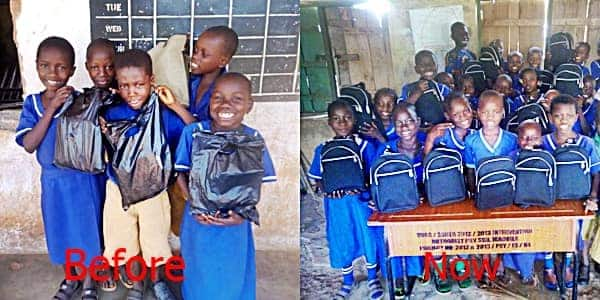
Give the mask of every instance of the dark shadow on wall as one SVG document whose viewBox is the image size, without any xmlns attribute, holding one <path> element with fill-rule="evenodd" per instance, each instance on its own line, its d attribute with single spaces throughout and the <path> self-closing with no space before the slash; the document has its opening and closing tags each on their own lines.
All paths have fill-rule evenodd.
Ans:
<svg viewBox="0 0 600 300">
<path fill-rule="evenodd" d="M 22 101 L 22 90 L 17 49 L 13 38 L 13 34 L 14 26 L 13 26 L 9 0 L 0 0 L 0 109 L 17 107 L 21 105 Z"/>
</svg>

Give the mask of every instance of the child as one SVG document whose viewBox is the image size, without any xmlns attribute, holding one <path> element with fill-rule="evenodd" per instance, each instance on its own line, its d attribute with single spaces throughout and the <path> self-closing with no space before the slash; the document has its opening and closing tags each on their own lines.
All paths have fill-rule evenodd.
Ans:
<svg viewBox="0 0 600 300">
<path fill-rule="evenodd" d="M 527 59 L 528 67 L 533 69 L 535 70 L 539 70 L 541 69 L 541 65 L 543 53 L 542 49 L 539 47 L 530 47 L 527 54 Z"/>
<path fill-rule="evenodd" d="M 386 136 L 383 136 L 374 123 L 368 124 L 366 123 L 361 126 L 360 132 L 370 138 L 370 142 L 372 142 L 376 145 L 379 143 L 385 143 L 390 137 L 394 135 L 394 125 L 391 119 L 391 114 L 397 99 L 397 94 L 393 89 L 387 88 L 382 88 L 375 93 L 374 100 L 375 111 L 383 124 L 386 132 Z"/>
<path fill-rule="evenodd" d="M 597 211 L 597 200 L 598 185 L 600 181 L 598 174 L 600 171 L 600 161 L 592 139 L 581 135 L 572 130 L 577 118 L 577 105 L 576 101 L 573 97 L 566 95 L 562 95 L 553 99 L 551 105 L 551 112 L 550 119 L 555 128 L 554 132 L 543 137 L 542 148 L 548 151 L 554 152 L 558 148 L 566 144 L 573 144 L 577 145 L 587 152 L 590 159 L 591 165 L 590 172 L 593 176 L 590 196 L 585 202 L 586 210 Z M 546 253 L 544 267 L 544 285 L 549 289 L 554 291 L 557 287 L 557 279 L 554 273 L 554 265 L 552 257 L 552 253 Z M 565 284 L 569 289 L 573 284 L 573 271 L 570 265 L 572 257 L 572 253 L 566 253 L 565 263 L 568 267 L 564 276 Z M 587 252 L 582 253 L 584 263 L 589 261 Z M 584 249 L 589 248 L 588 241 L 584 241 Z M 582 223 L 580 220 L 580 233 L 582 232 Z M 588 222 L 584 222 L 583 227 L 586 227 Z"/>
<path fill-rule="evenodd" d="M 196 121 L 210 120 L 209 109 L 209 104 L 216 79 L 225 72 L 225 68 L 230 62 L 238 47 L 238 37 L 236 32 L 226 26 L 215 26 L 207 29 L 199 36 L 194 48 L 194 52 L 191 58 L 190 67 L 191 73 L 189 85 L 190 85 L 190 103 L 187 110 L 173 95 L 168 88 L 162 88 L 159 92 L 162 98 L 169 98 L 169 108 L 175 112 L 184 120 L 185 124 L 189 124 Z"/>
<path fill-rule="evenodd" d="M 371 213 L 367 203 L 362 200 L 361 194 L 354 191 L 336 191 L 324 197 L 324 201 L 330 262 L 331 268 L 342 268 L 343 282 L 341 287 L 336 294 L 335 299 L 347 299 L 350 295 L 354 285 L 354 277 L 352 263 L 356 259 L 364 255 L 367 261 L 368 283 L 371 299 L 378 299 L 383 297 L 383 290 L 376 274 L 377 261 L 375 245 L 371 232 L 367 225 L 367 220 Z M 370 170 L 370 164 L 373 159 L 374 149 L 372 145 L 365 140 L 361 140 L 351 132 L 355 121 L 351 108 L 347 103 L 340 101 L 334 101 L 328 107 L 328 123 L 334 132 L 336 138 L 353 138 L 361 150 L 361 157 L 365 165 L 365 170 Z M 324 143 L 316 147 L 309 174 L 310 177 L 320 182 L 322 174 L 320 157 Z"/>
<path fill-rule="evenodd" d="M 477 112 L 482 128 L 475 133 L 468 136 L 465 140 L 465 162 L 467 169 L 467 179 L 469 190 L 474 195 L 475 187 L 475 168 L 480 160 L 489 157 L 500 155 L 508 155 L 517 148 L 517 137 L 512 133 L 501 129 L 499 125 L 505 114 L 503 97 L 497 92 L 492 90 L 487 90 L 481 94 L 479 102 L 479 107 Z M 489 285 L 489 278 L 488 274 L 483 274 L 485 275 L 479 283 L 481 288 Z M 502 273 L 502 268 L 500 268 L 498 273 Z"/>
<path fill-rule="evenodd" d="M 451 91 L 451 92 L 455 90 L 455 83 L 454 79 L 451 74 L 450 74 L 446 72 L 440 72 L 434 77 L 434 81 L 446 85 Z"/>
<path fill-rule="evenodd" d="M 583 76 L 589 75 L 591 74 L 590 70 L 586 65 L 588 59 L 590 54 L 591 48 L 590 44 L 586 42 L 578 42 L 575 48 L 575 55 L 574 62 L 580 66 L 581 67 Z"/>
<path fill-rule="evenodd" d="M 534 271 L 534 264 L 536 256 L 535 252 L 531 253 L 521 253 L 503 254 L 503 261 L 504 267 L 518 270 L 522 284 L 528 286 L 537 286 L 537 280 Z M 525 120 L 518 126 L 518 144 L 520 149 L 530 150 L 540 148 L 542 141 L 542 129 L 540 125 L 533 120 Z M 507 275 L 503 273 L 503 276 L 499 279 L 503 279 L 502 283 L 509 283 L 510 281 Z M 512 153 L 511 156 L 516 160 L 518 156 L 518 150 Z"/>
<path fill-rule="evenodd" d="M 597 60 L 592 61 L 590 67 L 590 74 L 594 79 L 594 80 L 598 81 L 599 78 L 600 80 L 600 59 L 595 59 Z M 600 56 L 600 39 L 597 44 L 597 55 Z M 596 86 L 597 89 L 600 88 L 600 84 Z"/>
<path fill-rule="evenodd" d="M 467 136 L 474 132 L 474 130 L 470 129 L 473 117 L 473 113 L 468 101 L 465 97 L 460 94 L 452 94 L 445 103 L 445 112 L 447 119 L 451 121 L 451 123 L 442 123 L 434 126 L 430 131 L 427 136 L 424 147 L 424 155 L 427 155 L 433 149 L 435 145 L 442 145 L 448 148 L 460 151 L 464 157 L 464 141 Z"/>
<path fill-rule="evenodd" d="M 104 209 L 103 218 L 105 245 L 104 256 L 110 260 L 118 248 L 125 248 L 124 262 L 141 252 L 147 266 L 151 268 L 151 257 L 171 258 L 171 251 L 168 242 L 168 238 L 170 223 L 170 206 L 166 190 L 151 198 L 130 205 L 126 212 L 123 208 L 115 170 L 111 167 L 107 167 L 107 174 L 110 179 L 107 184 L 107 197 Z M 139 114 L 143 112 L 145 105 L 155 97 L 152 87 L 153 82 L 152 63 L 149 55 L 143 51 L 134 49 L 126 51 L 115 56 L 114 68 L 118 85 L 118 94 L 124 100 L 108 108 L 103 115 L 103 119 L 109 123 L 125 120 L 135 120 Z M 160 104 L 160 111 L 162 130 L 171 153 L 175 153 L 177 143 L 184 126 L 183 121 L 173 112 Z M 175 299 L 163 279 L 166 259 L 152 264 L 158 266 L 159 276 L 153 278 L 153 290 L 158 299 Z M 143 299 L 143 281 L 131 281 L 125 272 L 123 263 L 120 267 L 121 282 L 129 288 L 128 299 Z M 142 131 L 141 127 L 136 126 L 129 129 L 121 135 L 118 139 L 131 138 Z M 114 149 L 119 145 L 111 145 L 109 153 L 110 158 L 123 149 Z M 135 275 L 144 267 L 134 262 L 133 267 Z M 158 101 L 150 104 L 159 105 Z"/>
<path fill-rule="evenodd" d="M 518 51 L 514 51 L 509 54 L 508 61 L 508 74 L 512 80 L 513 90 L 517 93 L 521 93 L 523 87 L 520 81 L 520 72 L 523 65 L 523 55 Z"/>
<path fill-rule="evenodd" d="M 464 75 L 460 78 L 458 88 L 469 102 L 471 106 L 472 107 L 476 107 L 478 106 L 479 98 L 479 94 L 475 87 L 475 82 L 473 78 L 469 75 Z"/>
<path fill-rule="evenodd" d="M 416 53 L 414 58 L 415 64 L 415 72 L 420 76 L 418 81 L 406 84 L 402 87 L 401 94 L 399 98 L 399 102 L 405 101 L 409 103 L 414 104 L 428 87 L 428 81 L 432 80 L 437 71 L 437 66 L 433 52 L 429 50 L 422 50 Z M 436 82 L 439 90 L 444 98 L 450 94 L 450 88 L 443 84 Z"/>
<path fill-rule="evenodd" d="M 416 109 L 413 104 L 401 103 L 394 110 L 392 114 L 392 119 L 395 125 L 395 130 L 398 138 L 388 141 L 377 149 L 377 153 L 376 158 L 382 155 L 387 151 L 390 152 L 404 154 L 413 159 L 413 165 L 418 183 L 422 183 L 423 165 L 422 167 L 424 141 L 423 137 L 417 134 L 420 126 L 420 120 L 416 113 Z M 412 256 L 410 257 L 394 257 L 391 259 L 392 271 L 392 275 L 394 279 L 395 293 L 396 299 L 400 298 L 404 298 L 406 292 L 403 287 L 403 267 L 402 260 L 406 259 L 407 275 L 411 277 L 421 277 L 423 274 L 423 259 L 419 256 Z M 383 232 L 377 235 L 378 243 L 379 249 L 384 245 L 383 240 Z"/>
<path fill-rule="evenodd" d="M 85 254 L 85 266 L 89 266 L 93 257 L 100 255 L 102 250 L 101 213 L 104 197 L 104 174 L 94 175 L 76 170 L 56 167 L 53 163 L 55 147 L 57 117 L 61 113 L 63 103 L 75 90 L 66 84 L 75 71 L 75 56 L 74 49 L 68 41 L 59 37 L 49 37 L 42 41 L 37 49 L 36 60 L 36 68 L 40 80 L 45 87 L 44 91 L 26 97 L 16 131 L 16 142 L 30 153 L 36 152 L 37 160 L 41 167 L 41 205 L 48 252 L 51 262 L 55 264 L 65 264 L 67 248 L 81 248 Z M 70 299 L 80 286 L 80 281 L 64 279 L 55 295 L 56 299 Z M 97 293 L 90 276 L 85 277 L 83 295 L 96 299 Z M 65 266 L 64 273 L 75 274 L 74 268 L 68 270 Z"/>
<path fill-rule="evenodd" d="M 505 115 L 509 115 L 515 111 L 516 111 L 516 107 L 515 107 L 513 98 L 514 94 L 512 80 L 509 75 L 505 74 L 499 75 L 494 84 L 494 90 L 501 94 L 504 99 L 505 111 Z"/>
<path fill-rule="evenodd" d="M 469 35 L 469 31 L 463 22 L 456 22 L 451 25 L 451 37 L 455 44 L 455 47 L 446 54 L 445 61 L 446 66 L 445 71 L 453 75 L 455 79 L 459 79 L 461 77 L 463 64 L 468 61 L 477 59 L 476 55 L 468 49 Z"/>
<path fill-rule="evenodd" d="M 539 89 L 539 83 L 536 71 L 531 68 L 526 68 L 521 71 L 520 76 L 520 80 L 523 87 L 523 93 L 514 99 L 514 107 L 511 108 L 511 111 L 516 111 L 520 107 L 527 104 L 531 103 L 535 103 L 541 100 L 542 96 Z"/>
</svg>

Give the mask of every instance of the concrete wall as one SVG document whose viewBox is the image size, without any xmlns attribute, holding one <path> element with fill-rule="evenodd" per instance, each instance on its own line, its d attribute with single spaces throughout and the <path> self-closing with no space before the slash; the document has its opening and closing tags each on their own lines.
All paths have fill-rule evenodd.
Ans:
<svg viewBox="0 0 600 300">
<path fill-rule="evenodd" d="M 276 168 L 278 183 L 264 185 L 262 200 L 259 207 L 262 225 L 255 232 L 257 250 L 299 250 L 299 183 L 298 176 L 299 100 L 290 102 L 260 102 L 255 104 L 254 109 L 247 117 L 247 124 L 259 130 L 265 138 Z M 20 111 L 2 111 L 0 117 L 0 253 L 45 253 L 45 246 L 40 207 L 39 168 L 34 156 L 28 154 L 14 143 L 14 132 Z M 79 88 L 86 87 L 91 85 L 84 67 L 85 49 L 90 40 L 89 1 L 70 0 L 40 1 L 25 1 L 11 0 L 11 9 L 15 26 L 15 37 L 20 59 L 25 94 L 33 93 L 43 89 L 35 70 L 35 57 L 38 44 L 46 37 L 56 35 L 64 37 L 72 43 L 76 51 L 76 71 L 69 84 Z"/>
</svg>

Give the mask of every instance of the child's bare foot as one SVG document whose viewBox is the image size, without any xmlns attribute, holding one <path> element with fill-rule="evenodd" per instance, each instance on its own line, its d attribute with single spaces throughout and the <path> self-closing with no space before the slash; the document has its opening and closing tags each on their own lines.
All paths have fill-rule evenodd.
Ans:
<svg viewBox="0 0 600 300">
<path fill-rule="evenodd" d="M 554 271 L 550 269 L 546 269 L 545 271 L 544 269 L 544 286 L 548 289 L 554 291 L 556 290 L 558 286 L 557 277 L 554 272 Z"/>
</svg>

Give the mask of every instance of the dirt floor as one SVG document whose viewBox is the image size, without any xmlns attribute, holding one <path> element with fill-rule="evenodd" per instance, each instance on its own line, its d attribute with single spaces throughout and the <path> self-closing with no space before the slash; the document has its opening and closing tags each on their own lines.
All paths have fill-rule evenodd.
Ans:
<svg viewBox="0 0 600 300">
<path fill-rule="evenodd" d="M 329 265 L 327 243 L 325 235 L 325 223 L 322 205 L 322 198 L 317 196 L 302 195 L 301 206 L 301 299 L 331 299 L 341 284 L 341 271 L 331 269 Z M 559 293 L 546 290 L 541 283 L 536 288 L 526 288 L 519 283 L 518 274 L 509 271 L 514 283 L 504 287 L 497 286 L 491 289 L 480 289 L 474 286 L 465 290 L 460 290 L 455 283 L 450 295 L 438 295 L 433 283 L 424 286 L 416 284 L 411 299 L 475 299 L 479 300 L 488 299 L 560 299 Z M 352 292 L 350 300 L 368 299 L 368 290 L 366 286 L 366 275 L 363 259 L 356 261 L 354 267 L 358 284 Z M 592 279 L 590 285 L 586 286 L 579 285 L 578 290 L 579 299 L 600 299 L 600 275 L 592 271 L 591 275 Z M 536 264 L 537 278 L 541 279 L 543 265 L 541 261 Z"/>
<path fill-rule="evenodd" d="M 58 266 L 54 266 L 49 263 L 47 255 L 0 255 L 0 299 L 13 300 L 50 299 L 57 289 L 59 284 L 64 276 L 62 269 Z M 298 253 L 290 251 L 257 251 L 256 255 L 257 271 L 257 299 L 299 299 Z M 101 300 L 126 299 L 126 289 L 119 283 L 117 291 L 108 293 L 99 291 Z M 144 299 L 156 299 L 147 282 Z M 179 292 L 179 285 L 171 283 L 171 291 Z M 81 299 L 79 293 L 72 299 Z M 226 282 L 223 287 L 226 288 Z"/>
</svg>

